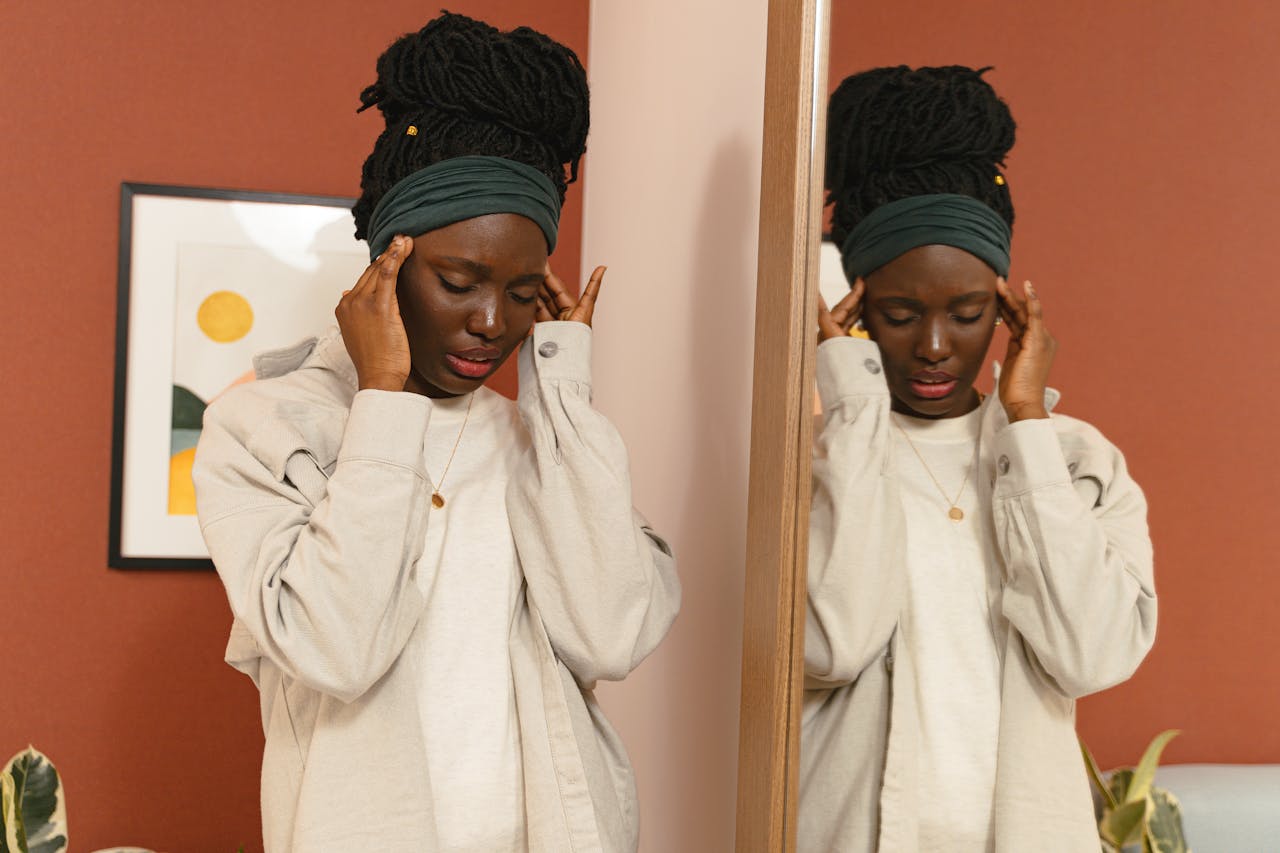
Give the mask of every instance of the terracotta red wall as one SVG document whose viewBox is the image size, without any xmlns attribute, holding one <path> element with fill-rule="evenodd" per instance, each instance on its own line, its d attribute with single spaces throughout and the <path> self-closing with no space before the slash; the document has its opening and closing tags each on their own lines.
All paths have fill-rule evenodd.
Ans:
<svg viewBox="0 0 1280 853">
<path fill-rule="evenodd" d="M 359 91 L 373 79 L 374 59 L 395 36 L 421 26 L 437 6 L 396 0 L 357 3 L 323 0 L 303 4 L 91 2 L 75 0 L 54 4 L 8 4 L 0 16 L 0 187 L 0 258 L 5 258 L 0 343 L 4 396 L 0 428 L 0 610 L 3 614 L 0 763 L 30 742 L 50 755 L 65 775 L 73 850 L 129 843 L 177 853 L 260 849 L 258 778 L 261 738 L 254 687 L 220 660 L 231 615 L 212 573 L 129 573 L 106 569 L 119 184 L 122 180 L 348 196 L 357 194 L 360 166 L 379 130 L 376 114 L 354 115 Z M 455 0 L 449 8 L 507 27 L 528 23 L 564 41 L 586 58 L 587 0 Z M 566 280 L 576 281 L 581 232 L 580 187 L 571 188 L 555 267 Z"/>
<path fill-rule="evenodd" d="M 834 0 L 831 80 L 880 64 L 996 66 L 987 78 L 1008 101 L 1020 128 L 1008 171 L 1017 211 L 1012 278 L 1036 281 L 1061 349 L 1050 382 L 1065 391 L 1061 411 L 1091 420 L 1121 447 L 1149 497 L 1161 615 L 1156 647 L 1133 680 L 1080 704 L 1079 729 L 1105 766 L 1136 761 L 1149 738 L 1166 726 L 1184 731 L 1166 752 L 1166 762 L 1280 762 L 1280 730 L 1273 724 L 1280 697 L 1280 624 L 1275 617 L 1280 588 L 1274 537 L 1280 526 L 1280 456 L 1274 450 L 1280 407 L 1273 370 L 1280 294 L 1275 282 L 1273 233 L 1280 222 L 1280 101 L 1274 94 L 1280 82 L 1280 6 L 1270 2 L 1064 3 L 921 0 L 875 4 Z"/>
</svg>

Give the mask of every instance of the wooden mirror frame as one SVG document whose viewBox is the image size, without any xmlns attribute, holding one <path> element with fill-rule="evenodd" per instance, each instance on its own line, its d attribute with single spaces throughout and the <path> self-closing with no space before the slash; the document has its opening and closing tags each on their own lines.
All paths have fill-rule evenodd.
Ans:
<svg viewBox="0 0 1280 853">
<path fill-rule="evenodd" d="M 808 534 L 820 228 L 821 221 L 829 12 L 828 0 L 769 0 L 750 458 L 736 826 L 736 850 L 740 853 L 790 853 L 795 850 L 801 701 L 803 689 L 803 635 L 806 611 L 805 575 Z"/>
</svg>

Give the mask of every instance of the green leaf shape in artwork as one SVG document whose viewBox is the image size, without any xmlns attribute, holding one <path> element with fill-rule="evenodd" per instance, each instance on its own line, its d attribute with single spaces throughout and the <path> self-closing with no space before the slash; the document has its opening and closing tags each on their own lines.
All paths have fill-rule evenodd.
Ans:
<svg viewBox="0 0 1280 853">
<path fill-rule="evenodd" d="M 13 778 L 7 773 L 0 773 L 0 853 L 27 853 L 25 837 L 22 831 L 21 816 L 17 810 Z"/>
<path fill-rule="evenodd" d="M 172 428 L 201 430 L 206 403 L 190 390 L 182 386 L 174 384 L 173 389 Z"/>
<path fill-rule="evenodd" d="M 1113 811 L 1105 815 L 1100 825 L 1101 837 L 1119 847 L 1140 840 L 1149 804 L 1145 798 L 1138 801 L 1123 803 Z"/>
<path fill-rule="evenodd" d="M 1126 802 L 1131 802 L 1145 799 L 1150 793 L 1161 754 L 1169 742 L 1181 732 L 1177 730 L 1166 730 L 1155 737 L 1146 750 L 1134 771 L 1132 780 L 1127 791 Z"/>
<path fill-rule="evenodd" d="M 61 783 L 56 770 L 48 758 L 31 747 L 13 757 L 2 772 L 11 778 L 14 786 L 14 800 L 26 837 L 27 853 L 64 853 L 67 849 L 67 835 L 65 805 Z"/>
</svg>

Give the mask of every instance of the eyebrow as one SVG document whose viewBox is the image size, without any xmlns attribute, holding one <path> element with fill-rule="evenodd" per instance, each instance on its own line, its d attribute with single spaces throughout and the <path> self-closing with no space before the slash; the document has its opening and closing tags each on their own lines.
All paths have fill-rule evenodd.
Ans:
<svg viewBox="0 0 1280 853">
<path fill-rule="evenodd" d="M 906 297 L 890 296 L 874 300 L 877 305 L 896 306 L 912 308 L 918 308 L 923 306 L 923 302 Z M 949 301 L 948 306 L 954 306 L 975 302 L 988 297 L 991 295 L 989 291 L 981 290 L 967 293 L 956 297 Z"/>
<path fill-rule="evenodd" d="M 451 256 L 442 256 L 438 259 L 454 266 L 460 267 L 476 277 L 488 280 L 493 277 L 493 270 L 487 265 L 470 259 Z M 508 286 L 517 286 L 531 284 L 540 284 L 544 277 L 543 272 L 523 274 L 508 282 Z"/>
</svg>

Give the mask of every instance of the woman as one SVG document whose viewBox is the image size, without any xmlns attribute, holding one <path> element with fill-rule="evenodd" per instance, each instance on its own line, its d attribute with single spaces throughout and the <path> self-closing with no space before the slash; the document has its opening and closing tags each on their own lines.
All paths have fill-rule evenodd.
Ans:
<svg viewBox="0 0 1280 853">
<path fill-rule="evenodd" d="M 1016 129 L 1006 106 L 975 69 L 898 67 L 872 70 L 846 79 L 830 99 L 826 186 L 851 293 L 831 310 L 821 309 L 818 371 L 824 421 L 815 449 L 809 572 L 800 833 L 804 851 L 1084 851 L 1099 845 L 1086 776 L 1074 731 L 1074 701 L 1128 679 L 1154 642 L 1156 607 L 1145 501 L 1117 449 L 1089 424 L 1052 412 L 1059 394 L 1045 386 L 1056 346 L 1035 288 L 1007 283 L 1013 207 L 1002 168 Z M 1010 336 L 995 395 L 986 398 L 973 386 L 1002 319 Z M 870 341 L 848 335 L 853 325 L 864 327 Z"/>
<path fill-rule="evenodd" d="M 261 780 L 267 851 L 631 851 L 637 847 L 636 791 L 625 752 L 591 696 L 595 681 L 625 677 L 661 640 L 678 610 L 679 589 L 669 549 L 632 508 L 626 450 L 612 426 L 590 406 L 590 325 L 603 274 L 600 267 L 577 302 L 547 269 L 567 180 L 574 180 L 589 124 L 585 72 L 573 52 L 527 27 L 504 33 L 462 16 L 446 14 L 394 43 L 378 60 L 378 81 L 362 93 L 363 107 L 378 106 L 386 125 L 365 165 L 354 220 L 374 260 L 335 309 L 340 331 L 257 359 L 258 381 L 233 390 L 209 408 L 195 468 L 200 523 L 235 616 L 226 658 L 259 686 L 266 741 Z M 482 385 L 518 347 L 521 391 L 516 405 Z"/>
</svg>

